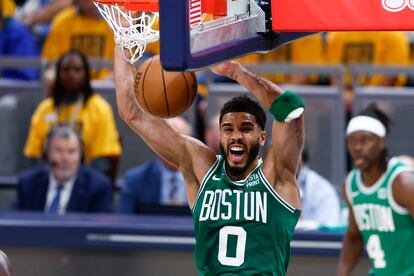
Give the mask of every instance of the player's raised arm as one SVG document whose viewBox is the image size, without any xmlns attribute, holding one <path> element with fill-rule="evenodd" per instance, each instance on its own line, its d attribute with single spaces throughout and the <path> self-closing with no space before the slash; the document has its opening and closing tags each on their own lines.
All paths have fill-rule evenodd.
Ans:
<svg viewBox="0 0 414 276">
<path fill-rule="evenodd" d="M 211 68 L 213 72 L 223 75 L 235 80 L 246 88 L 250 93 L 254 95 L 263 107 L 269 110 L 275 118 L 272 127 L 272 140 L 263 167 L 264 173 L 281 196 L 295 207 L 300 208 L 300 202 L 296 185 L 296 175 L 304 142 L 304 122 L 302 114 L 304 109 L 303 103 L 297 95 L 289 91 L 285 91 L 274 83 L 263 78 L 249 71 L 238 63 L 234 62 L 227 62 Z"/>
<path fill-rule="evenodd" d="M 190 206 L 191 206 L 196 196 L 201 181 L 208 169 L 215 162 L 215 153 L 202 143 L 188 136 L 182 135 L 173 129 L 164 119 L 153 116 L 146 112 L 138 105 L 134 96 L 134 91 L 135 68 L 124 59 L 121 47 L 116 47 L 114 61 L 114 74 L 116 90 L 116 96 L 119 114 L 128 125 L 146 142 L 149 147 L 161 157 L 180 169 L 184 176 L 187 189 L 187 194 Z"/>
<path fill-rule="evenodd" d="M 124 60 L 122 50 L 119 46 L 115 48 L 114 71 L 117 104 L 119 113 L 122 118 L 136 133 L 140 135 L 153 150 L 162 157 L 178 167 L 181 154 L 185 149 L 183 136 L 171 128 L 163 119 L 155 117 L 145 112 L 137 103 L 133 93 L 135 73 L 135 68 L 130 64 Z"/>
</svg>

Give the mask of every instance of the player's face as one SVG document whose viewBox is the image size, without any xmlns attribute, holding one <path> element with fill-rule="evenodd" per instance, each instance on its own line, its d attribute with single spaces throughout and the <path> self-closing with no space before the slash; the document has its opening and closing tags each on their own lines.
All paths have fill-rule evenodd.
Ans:
<svg viewBox="0 0 414 276">
<path fill-rule="evenodd" d="M 84 86 L 86 79 L 86 72 L 84 66 L 80 57 L 76 55 L 69 55 L 64 58 L 61 65 L 60 75 L 59 75 L 62 85 L 66 92 L 73 93 L 80 93 Z"/>
<path fill-rule="evenodd" d="M 265 133 L 258 125 L 254 116 L 248 113 L 240 112 L 233 112 L 225 114 L 222 118 L 220 137 L 220 145 L 221 151 L 226 161 L 226 168 L 229 175 L 241 180 L 256 166 L 256 162 L 258 159 L 258 154 L 261 146 L 263 146 L 265 141 Z"/>
<path fill-rule="evenodd" d="M 51 164 L 53 173 L 57 180 L 63 182 L 75 176 L 77 172 L 80 162 L 81 150 L 78 139 L 74 136 L 70 136 L 72 137 L 66 138 L 54 137 L 51 142 L 48 154 L 48 159 Z"/>
<path fill-rule="evenodd" d="M 361 170 L 365 170 L 378 162 L 382 152 L 385 147 L 385 140 L 376 135 L 366 131 L 357 131 L 347 136 L 347 144 L 348 150 L 350 154 L 354 164 L 357 168 Z"/>
</svg>

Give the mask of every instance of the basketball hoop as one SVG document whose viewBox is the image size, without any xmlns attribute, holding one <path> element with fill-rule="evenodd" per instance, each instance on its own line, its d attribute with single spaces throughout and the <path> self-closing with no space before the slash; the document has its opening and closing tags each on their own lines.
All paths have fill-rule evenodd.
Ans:
<svg viewBox="0 0 414 276">
<path fill-rule="evenodd" d="M 132 64 L 139 60 L 143 55 L 147 44 L 159 40 L 159 32 L 155 27 L 158 16 L 159 4 L 159 0 L 93 0 L 100 13 L 105 19 L 114 33 L 115 41 L 118 44 L 124 49 L 123 54 L 125 59 Z M 188 5 L 188 29 L 193 30 L 195 36 L 199 28 L 205 23 L 207 13 L 213 15 L 213 20 L 217 14 L 220 18 L 225 16 L 228 2 L 232 2 L 234 0 L 187 0 L 185 5 Z M 244 0 L 245 3 L 257 0 Z M 212 20 L 208 18 L 207 22 Z"/>
<path fill-rule="evenodd" d="M 127 56 L 124 50 L 124 58 L 132 64 L 139 60 L 143 55 L 147 44 L 157 41 L 159 38 L 159 31 L 154 29 L 153 26 L 158 17 L 158 1 L 150 0 L 143 1 L 121 0 L 94 0 L 95 4 L 102 16 L 103 16 L 114 33 L 115 42 L 121 46 L 121 47 L 129 52 L 129 56 Z M 137 13 L 133 11 L 140 11 Z"/>
</svg>

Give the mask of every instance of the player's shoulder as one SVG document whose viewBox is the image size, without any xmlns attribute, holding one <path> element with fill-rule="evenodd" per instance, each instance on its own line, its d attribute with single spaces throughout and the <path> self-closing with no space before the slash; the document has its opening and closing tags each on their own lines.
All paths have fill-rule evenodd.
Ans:
<svg viewBox="0 0 414 276">
<path fill-rule="evenodd" d="M 387 170 L 390 178 L 391 184 L 392 184 L 394 189 L 401 185 L 406 186 L 404 185 L 414 186 L 414 168 L 411 166 L 402 161 L 399 157 L 392 157 L 388 162 L 388 168 Z"/>
<path fill-rule="evenodd" d="M 189 136 L 185 136 L 185 142 L 186 146 L 185 147 L 189 155 L 189 159 L 183 162 L 184 167 L 180 168 L 184 171 L 190 171 L 194 172 L 198 179 L 202 180 L 205 176 L 211 169 L 217 161 L 217 156 L 215 152 L 210 148 L 199 140 L 195 138 Z"/>
<path fill-rule="evenodd" d="M 394 185 L 406 185 L 413 186 L 414 188 L 414 172 L 412 169 L 408 169 L 399 173 L 395 178 L 393 182 L 394 182 Z"/>
</svg>

